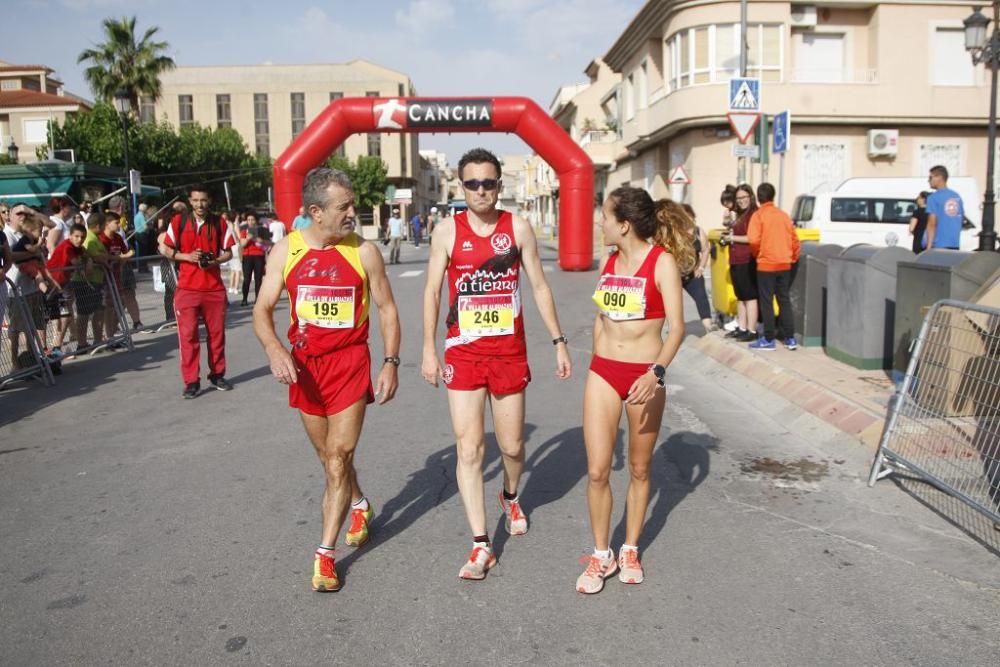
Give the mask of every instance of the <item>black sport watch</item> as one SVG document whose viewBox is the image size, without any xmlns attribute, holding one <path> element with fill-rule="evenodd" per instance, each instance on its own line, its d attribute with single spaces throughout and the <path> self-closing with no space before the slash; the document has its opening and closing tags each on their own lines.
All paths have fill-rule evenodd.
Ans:
<svg viewBox="0 0 1000 667">
<path fill-rule="evenodd" d="M 561 343 L 568 345 L 568 339 L 565 335 L 561 335 L 551 340 L 553 345 L 557 345 Z"/>
<path fill-rule="evenodd" d="M 657 379 L 657 384 L 662 387 L 664 386 L 664 382 L 666 370 L 664 366 L 657 364 L 651 364 L 648 371 L 652 371 Z"/>
<path fill-rule="evenodd" d="M 398 368 L 400 365 L 400 356 L 386 356 L 384 359 L 384 364 L 392 364 Z"/>
</svg>

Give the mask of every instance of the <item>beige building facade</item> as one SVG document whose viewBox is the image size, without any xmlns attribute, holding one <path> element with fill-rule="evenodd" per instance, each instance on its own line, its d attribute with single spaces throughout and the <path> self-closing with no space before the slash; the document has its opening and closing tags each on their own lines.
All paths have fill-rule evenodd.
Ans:
<svg viewBox="0 0 1000 667">
<path fill-rule="evenodd" d="M 929 167 L 943 163 L 954 176 L 975 177 L 981 193 L 985 188 L 986 131 L 989 103 L 989 79 L 982 66 L 974 66 L 964 47 L 963 19 L 972 12 L 968 3 L 935 1 L 787 3 L 762 0 L 748 3 L 748 76 L 761 78 L 761 110 L 768 115 L 790 110 L 792 121 L 781 198 L 788 209 L 796 195 L 831 190 L 848 177 L 926 177 Z M 704 227 L 715 227 L 720 212 L 718 197 L 725 184 L 737 182 L 737 160 L 731 152 L 738 141 L 727 125 L 729 80 L 739 74 L 739 3 L 698 0 L 653 0 L 647 3 L 603 58 L 623 79 L 606 104 L 618 109 L 620 145 L 608 175 L 609 188 L 625 183 L 647 188 L 655 197 L 670 196 L 693 204 Z M 771 155 L 769 170 L 756 163 L 745 172 L 749 183 L 779 182 L 779 157 Z M 690 184 L 669 186 L 669 175 L 679 166 L 690 176 Z M 965 203 L 979 220 L 981 201 Z"/>
<path fill-rule="evenodd" d="M 362 60 L 340 64 L 178 67 L 161 75 L 162 95 L 158 100 L 140 98 L 140 120 L 148 121 L 165 119 L 177 128 L 193 123 L 212 128 L 231 127 L 239 133 L 251 151 L 274 158 L 278 157 L 308 124 L 334 100 L 345 97 L 395 97 L 416 95 L 408 75 Z M 351 135 L 337 153 L 352 162 L 362 155 L 379 156 L 387 165 L 389 182 L 397 188 L 417 188 L 420 168 L 418 135 L 406 133 L 374 133 Z"/>
<path fill-rule="evenodd" d="M 609 175 L 623 147 L 620 132 L 620 110 L 618 106 L 617 91 L 620 86 L 621 74 L 613 72 L 601 59 L 594 59 L 584 71 L 589 82 L 560 88 L 550 105 L 549 112 L 552 117 L 587 154 L 594 164 L 595 219 L 599 214 L 600 205 L 606 194 Z M 536 209 L 546 225 L 554 223 L 558 191 L 555 175 L 549 171 L 536 169 L 536 173 L 540 171 L 543 177 L 537 179 L 539 200 Z"/>
<path fill-rule="evenodd" d="M 66 92 L 62 82 L 54 76 L 54 70 L 44 65 L 21 65 L 0 61 L 0 145 L 0 150 L 6 155 L 12 145 L 16 147 L 18 162 L 32 162 L 37 160 L 36 150 L 49 144 L 49 127 L 52 122 L 63 124 L 67 115 L 90 109 L 90 104 Z M 69 159 L 68 155 L 56 152 L 56 157 Z"/>
</svg>

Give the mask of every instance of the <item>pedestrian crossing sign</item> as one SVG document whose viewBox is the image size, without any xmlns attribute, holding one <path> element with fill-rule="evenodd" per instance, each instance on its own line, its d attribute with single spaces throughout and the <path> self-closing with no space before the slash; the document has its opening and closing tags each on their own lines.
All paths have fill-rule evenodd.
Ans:
<svg viewBox="0 0 1000 667">
<path fill-rule="evenodd" d="M 760 112 L 760 79 L 756 78 L 734 78 L 730 80 L 729 93 L 729 111 L 734 112 Z"/>
</svg>

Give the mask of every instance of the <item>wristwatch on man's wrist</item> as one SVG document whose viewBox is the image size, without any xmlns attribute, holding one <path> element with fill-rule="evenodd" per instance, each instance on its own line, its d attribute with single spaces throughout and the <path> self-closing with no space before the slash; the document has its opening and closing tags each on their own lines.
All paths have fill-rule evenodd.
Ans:
<svg viewBox="0 0 1000 667">
<path fill-rule="evenodd" d="M 384 364 L 392 364 L 398 368 L 401 362 L 399 356 L 386 356 L 384 359 Z"/>
<path fill-rule="evenodd" d="M 568 339 L 565 335 L 561 335 L 551 340 L 553 345 L 557 345 L 561 343 L 568 345 Z"/>
</svg>

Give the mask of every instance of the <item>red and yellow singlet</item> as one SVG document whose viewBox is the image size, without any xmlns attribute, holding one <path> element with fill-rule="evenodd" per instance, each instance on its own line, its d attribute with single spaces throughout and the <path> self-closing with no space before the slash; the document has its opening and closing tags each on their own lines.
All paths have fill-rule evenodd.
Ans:
<svg viewBox="0 0 1000 667">
<path fill-rule="evenodd" d="M 284 278 L 291 306 L 291 324 L 287 335 L 295 353 L 307 356 L 317 356 L 355 344 L 367 344 L 369 329 L 369 297 L 368 280 L 360 259 L 359 248 L 364 241 L 357 234 L 351 233 L 333 247 L 321 250 L 309 248 L 299 230 L 288 235 L 288 252 L 284 269 Z"/>
</svg>

